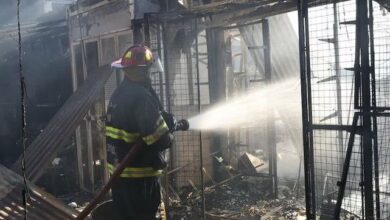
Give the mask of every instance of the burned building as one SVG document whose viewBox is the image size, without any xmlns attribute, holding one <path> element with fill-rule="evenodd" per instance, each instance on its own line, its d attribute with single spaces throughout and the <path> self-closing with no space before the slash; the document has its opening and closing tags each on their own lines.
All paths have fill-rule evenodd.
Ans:
<svg viewBox="0 0 390 220">
<path fill-rule="evenodd" d="M 109 98 L 125 77 L 122 71 L 110 68 L 110 63 L 118 59 L 129 46 L 136 44 L 146 44 L 162 64 L 163 69 L 153 68 L 151 72 L 152 85 L 164 108 L 178 119 L 188 119 L 190 131 L 176 131 L 174 144 L 165 155 L 169 163 L 162 176 L 163 196 L 169 219 L 305 219 L 388 219 L 390 211 L 388 194 L 389 104 L 388 44 L 389 4 L 385 1 L 255 1 L 243 0 L 233 1 L 89 0 L 78 0 L 67 8 L 66 25 L 63 20 L 29 27 L 40 38 L 26 37 L 26 56 L 37 50 L 39 55 L 31 59 L 31 65 L 46 59 L 51 66 L 25 65 L 33 70 L 57 67 L 68 72 L 66 80 L 61 71 L 46 78 L 51 86 L 33 87 L 28 114 L 33 115 L 28 125 L 34 132 L 25 159 L 29 167 L 24 174 L 19 167 L 24 157 L 19 157 L 9 169 L 0 166 L 0 173 L 6 181 L 0 195 L 0 217 L 6 219 L 14 216 L 21 219 L 23 209 L 16 210 L 22 201 L 17 194 L 23 187 L 21 175 L 25 175 L 33 192 L 32 212 L 35 219 L 71 219 L 76 217 L 76 213 L 48 194 L 61 195 L 61 200 L 80 210 L 87 210 L 85 203 L 109 181 L 106 158 L 105 121 Z M 17 97 L 21 96 L 12 84 L 4 83 L 0 89 L 15 90 L 4 102 L 9 112 L 0 117 L 14 125 L 19 117 Z M 69 58 L 70 69 L 57 63 L 58 53 L 60 58 Z M 10 135 L 10 125 L 0 125 L 2 135 Z M 29 83 L 42 82 L 40 77 L 26 78 Z M 56 55 L 48 53 L 46 49 L 57 45 Z M 3 56 L 6 61 L 16 59 L 11 52 Z M 2 48 L 10 47 L 11 39 L 2 44 Z M 57 183 L 62 187 L 50 187 Z M 12 32 L 3 31 L 4 36 Z M 14 75 L 12 81 L 18 82 Z"/>
<path fill-rule="evenodd" d="M 246 25 L 228 25 L 206 19 L 198 24 L 200 29 L 195 29 L 196 16 L 190 15 L 182 21 L 175 19 L 188 13 L 194 13 L 204 7 L 212 14 L 225 4 L 204 6 L 202 2 L 181 2 L 170 1 L 169 5 L 161 4 L 148 5 L 154 1 L 100 1 L 96 2 L 80 1 L 71 7 L 68 12 L 72 59 L 73 87 L 76 91 L 94 70 L 119 58 L 128 46 L 139 43 L 148 45 L 161 60 L 165 68 L 164 72 L 154 71 L 152 83 L 166 109 L 174 114 L 178 118 L 190 118 L 222 102 L 244 94 L 252 89 L 259 88 L 266 85 L 271 76 L 276 81 L 298 76 L 298 47 L 296 38 L 286 39 L 284 44 L 277 43 L 286 35 L 296 36 L 287 15 L 272 18 L 267 22 L 253 17 L 253 23 Z M 266 180 L 271 187 L 270 194 L 277 195 L 277 142 L 275 132 L 288 134 L 287 138 L 282 138 L 297 149 L 300 144 L 299 137 L 299 112 L 294 112 L 292 117 L 284 116 L 278 117 L 258 127 L 228 128 L 217 131 L 206 131 L 201 134 L 197 131 L 177 133 L 175 144 L 168 154 L 170 165 L 166 177 L 165 186 L 170 195 L 176 195 L 183 190 L 194 189 L 230 178 L 229 167 L 237 169 L 239 159 L 245 152 L 256 153 L 263 156 L 266 164 L 258 176 L 259 181 Z M 104 114 L 111 94 L 124 77 L 120 71 L 112 73 L 97 101 L 76 131 L 80 186 L 91 189 L 104 177 L 104 172 L 98 169 L 105 160 L 105 141 L 101 126 L 104 122 Z M 274 120 L 279 121 L 282 125 L 288 125 L 288 129 L 278 127 Z M 287 27 L 283 33 L 277 30 L 282 26 Z M 291 175 L 295 178 L 297 174 L 293 171 Z M 294 166 L 298 166 L 298 160 Z"/>
<path fill-rule="evenodd" d="M 29 98 L 27 105 L 27 130 L 29 143 L 45 128 L 48 122 L 71 94 L 70 55 L 68 44 L 68 30 L 65 19 L 60 21 L 37 23 L 33 23 L 22 27 L 22 34 L 24 37 L 22 43 L 24 73 L 26 77 L 27 94 Z M 20 126 L 21 122 L 20 95 L 20 82 L 18 76 L 19 69 L 18 58 L 17 31 L 15 28 L 7 28 L 0 31 L 1 57 L 0 64 L 2 73 L 1 76 L 1 103 L 2 107 L 0 113 L 3 122 L 0 130 L 1 160 L 2 164 L 9 166 L 16 161 L 22 150 L 21 143 L 21 130 Z"/>
</svg>

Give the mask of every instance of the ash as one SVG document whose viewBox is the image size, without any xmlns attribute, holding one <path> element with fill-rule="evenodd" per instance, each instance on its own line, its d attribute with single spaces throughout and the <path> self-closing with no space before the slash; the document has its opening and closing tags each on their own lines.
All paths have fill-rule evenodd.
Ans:
<svg viewBox="0 0 390 220">
<path fill-rule="evenodd" d="M 272 193 L 272 185 L 268 178 L 250 177 L 240 176 L 242 177 L 232 179 L 231 181 L 216 187 L 214 186 L 206 187 L 205 190 L 206 219 L 233 219 L 254 220 L 295 219 L 300 220 L 306 219 L 305 215 L 304 196 L 304 191 L 303 187 L 297 187 L 294 181 L 280 181 L 278 189 L 278 199 Z M 168 218 L 174 220 L 189 220 L 202 219 L 202 201 L 201 193 L 191 188 L 184 188 L 179 194 L 180 198 L 173 196 L 169 197 L 168 212 Z"/>
</svg>

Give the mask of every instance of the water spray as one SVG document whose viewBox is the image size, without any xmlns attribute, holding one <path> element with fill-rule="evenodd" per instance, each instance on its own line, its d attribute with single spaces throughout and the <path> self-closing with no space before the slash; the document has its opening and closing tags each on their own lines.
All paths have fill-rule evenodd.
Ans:
<svg viewBox="0 0 390 220">
<path fill-rule="evenodd" d="M 191 130 L 217 130 L 242 127 L 255 127 L 266 122 L 270 111 L 274 111 L 278 114 L 288 118 L 295 117 L 300 114 L 300 95 L 299 97 L 300 85 L 298 79 L 293 78 L 267 85 L 265 85 L 260 88 L 254 89 L 242 95 L 230 98 L 227 102 L 215 105 L 201 113 L 188 119 Z"/>
</svg>

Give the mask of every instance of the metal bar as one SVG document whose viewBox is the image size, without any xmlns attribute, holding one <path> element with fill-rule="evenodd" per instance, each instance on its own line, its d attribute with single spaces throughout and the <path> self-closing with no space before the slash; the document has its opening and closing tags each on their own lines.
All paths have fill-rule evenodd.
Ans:
<svg viewBox="0 0 390 220">
<path fill-rule="evenodd" d="M 379 117 L 390 117 L 390 113 L 381 113 L 375 112 L 371 114 Z"/>
<path fill-rule="evenodd" d="M 164 203 L 167 204 L 169 203 L 169 194 L 171 189 L 167 172 L 170 168 L 172 165 L 171 166 L 172 150 L 173 152 L 172 146 L 169 150 L 169 153 L 170 161 L 165 169 L 166 171 L 164 175 L 164 188 L 165 196 L 163 199 Z M 159 85 L 159 90 L 160 102 L 164 108 L 167 108 L 167 103 L 165 102 L 166 98 L 164 95 L 165 94 L 164 87 L 165 84 L 163 80 L 163 76 L 164 72 L 159 72 L 158 74 L 159 80 L 158 87 Z M 161 43 L 162 39 L 161 27 L 160 23 L 153 21 L 156 26 L 156 38 L 158 58 L 159 58 L 161 62 L 162 56 L 162 47 Z M 151 24 L 150 19 L 148 25 L 150 26 Z M 149 35 L 150 33 L 150 27 L 149 28 Z M 165 60 L 165 55 L 164 58 Z"/>
<path fill-rule="evenodd" d="M 342 107 L 341 90 L 340 75 L 341 77 L 340 71 L 339 48 L 338 24 L 339 22 L 337 7 L 337 3 L 335 2 L 334 1 L 333 6 L 334 21 L 333 30 L 334 47 L 335 57 L 335 61 L 336 85 L 337 107 L 337 113 L 338 125 L 342 125 L 343 124 L 342 119 Z M 337 135 L 340 155 L 339 153 L 339 164 L 342 164 L 343 162 L 344 149 L 343 144 L 344 137 L 343 136 L 343 132 L 340 130 Z M 340 168 L 340 173 L 341 171 L 341 166 Z"/>
<path fill-rule="evenodd" d="M 193 85 L 209 85 L 209 83 L 207 82 L 203 82 L 197 83 L 197 82 Z"/>
<path fill-rule="evenodd" d="M 300 195 L 300 181 L 302 166 L 303 155 L 301 153 L 300 156 L 299 161 L 299 165 L 297 179 L 294 185 L 293 192 L 296 190 L 296 193 L 297 199 Z"/>
<path fill-rule="evenodd" d="M 360 180 L 359 184 L 360 190 L 362 201 L 362 206 L 361 204 L 362 209 L 361 210 L 363 218 L 364 218 L 365 214 L 365 209 L 362 207 L 365 207 L 364 196 L 365 194 L 364 189 L 365 191 L 364 184 L 364 157 L 363 153 L 364 153 L 363 147 L 363 143 L 361 140 L 360 145 L 360 163 L 361 169 L 360 176 Z"/>
<path fill-rule="evenodd" d="M 267 131 L 266 129 L 267 137 L 267 143 L 269 158 L 268 157 L 269 163 L 269 174 L 272 180 L 272 193 L 275 198 L 276 198 L 275 192 L 274 179 L 274 155 L 273 147 L 274 149 L 274 140 L 273 136 L 274 132 L 272 132 L 273 129 L 272 124 L 274 121 L 272 111 L 274 109 L 268 108 L 267 111 Z M 264 50 L 264 81 L 267 83 L 271 83 L 271 72 L 269 56 L 266 56 L 270 54 L 269 53 L 268 47 L 267 50 Z M 269 43 L 269 39 L 265 39 L 268 34 L 269 36 L 269 31 L 268 20 L 263 20 L 262 25 L 263 45 L 269 45 L 265 42 L 268 40 L 268 44 Z"/>
<path fill-rule="evenodd" d="M 372 136 L 372 128 L 371 117 L 370 113 L 371 105 L 371 97 L 370 74 L 369 51 L 369 44 L 368 25 L 369 21 L 367 16 L 368 14 L 367 0 L 357 0 L 357 16 L 358 24 L 360 31 L 355 34 L 360 35 L 360 42 L 359 46 L 361 53 L 360 61 L 361 63 L 362 90 L 361 91 L 362 96 L 363 130 L 363 154 L 364 164 L 363 171 L 364 185 L 363 183 L 364 191 L 364 206 L 365 216 L 367 220 L 374 219 L 373 189 L 373 175 L 372 165 L 373 161 Z"/>
<path fill-rule="evenodd" d="M 185 46 L 187 49 L 186 53 L 187 71 L 187 79 L 189 103 L 191 106 L 194 105 L 194 91 L 193 84 L 194 86 L 193 79 L 193 70 L 192 61 L 191 44 L 191 40 L 184 40 L 186 41 Z"/>
<path fill-rule="evenodd" d="M 349 170 L 352 152 L 355 137 L 359 115 L 355 113 L 353 119 L 352 126 L 352 130 L 351 130 L 346 153 L 341 179 L 338 183 L 339 189 L 336 205 L 334 215 L 334 219 L 337 220 L 339 219 L 340 215 L 342 202 L 344 195 L 346 184 L 347 179 Z"/>
<path fill-rule="evenodd" d="M 164 87 L 165 83 L 163 81 L 163 72 L 159 72 L 159 86 L 160 90 L 159 91 L 161 104 L 162 102 L 164 107 L 165 107 L 165 99 L 164 92 L 165 94 Z M 161 53 L 162 47 L 161 43 L 162 39 L 161 34 L 161 28 L 160 24 L 157 24 L 157 34 L 156 32 L 157 38 L 157 45 L 158 55 L 159 59 L 162 59 L 162 55 Z"/>
<path fill-rule="evenodd" d="M 166 110 L 170 113 L 172 113 L 171 106 L 171 96 L 170 85 L 169 66 L 168 43 L 166 30 L 165 28 L 167 24 L 163 23 L 161 26 L 162 30 L 162 39 L 164 64 L 165 82 L 166 105 Z M 170 161 L 169 161 L 167 170 L 169 167 L 173 167 L 173 160 L 174 150 L 172 146 L 169 150 Z M 166 193 L 165 203 L 168 204 L 169 199 L 168 197 L 169 187 L 167 188 L 168 187 L 165 188 L 167 195 Z M 166 174 L 165 179 L 165 186 L 169 185 L 169 180 Z M 168 1 L 166 1 L 166 7 L 168 10 Z M 159 82 L 162 83 L 164 82 Z"/>
<path fill-rule="evenodd" d="M 360 30 L 361 26 L 360 25 L 356 25 L 355 30 L 356 28 L 355 49 L 354 70 L 355 75 L 354 82 L 354 107 L 355 109 L 359 109 L 361 108 L 360 103 L 360 93 L 359 93 L 361 85 L 360 66 L 360 61 L 359 63 L 360 56 L 360 52 L 361 52 L 358 46 L 359 44 L 360 46 L 360 35 L 358 34 Z M 356 17 L 358 15 L 357 8 L 356 10 Z M 358 23 L 358 16 L 356 20 L 356 23 Z"/>
<path fill-rule="evenodd" d="M 144 16 L 144 36 L 145 42 L 144 42 L 146 46 L 151 47 L 150 29 L 150 15 L 147 13 L 145 13 Z"/>
<path fill-rule="evenodd" d="M 263 19 L 261 19 L 259 20 L 246 23 L 237 24 L 237 25 L 229 26 L 222 28 L 225 30 L 233 29 L 243 27 L 245 26 L 258 24 L 263 22 Z"/>
<path fill-rule="evenodd" d="M 269 160 L 270 164 L 269 165 L 269 173 L 272 177 L 273 187 L 273 194 L 276 199 L 278 196 L 278 187 L 277 164 L 277 159 L 276 155 L 277 155 L 275 132 L 275 125 L 274 108 L 270 108 L 268 111 L 267 129 L 268 135 L 268 147 L 270 151 Z M 264 47 L 262 48 L 264 51 L 264 72 L 265 80 L 268 84 L 272 82 L 272 77 L 271 54 L 271 49 L 270 36 L 269 23 L 266 18 L 262 23 L 262 27 L 263 43 Z"/>
<path fill-rule="evenodd" d="M 320 124 L 313 124 L 309 126 L 310 130 L 328 130 L 345 131 L 351 131 L 353 127 L 350 125 L 336 125 Z"/>
<path fill-rule="evenodd" d="M 373 116 L 373 134 L 372 138 L 373 138 L 374 161 L 374 168 L 375 190 L 375 196 L 376 208 L 375 206 L 376 214 L 376 219 L 380 219 L 381 214 L 380 207 L 380 197 L 379 174 L 379 160 L 378 145 L 378 141 L 377 130 L 378 132 L 377 123 L 377 118 L 375 114 Z M 373 7 L 372 0 L 369 0 L 369 13 L 370 43 L 370 47 L 371 75 L 371 79 L 372 101 L 372 108 L 376 109 L 376 87 L 375 66 L 375 56 L 374 33 L 374 28 L 373 21 L 374 23 L 373 11 Z M 374 114 L 375 112 L 376 110 L 374 110 Z"/>
<path fill-rule="evenodd" d="M 202 134 L 203 133 L 199 132 L 199 140 L 200 146 L 199 144 L 200 156 L 200 165 L 201 179 L 201 183 L 202 191 L 201 189 L 202 203 L 202 216 L 204 220 L 206 219 L 206 214 L 205 216 L 206 208 L 205 199 L 204 182 L 203 163 L 203 151 Z M 195 55 L 196 61 L 196 72 L 197 82 L 200 82 L 199 62 L 198 47 L 198 36 L 196 36 L 195 39 L 195 49 L 196 57 Z M 201 111 L 201 102 L 200 89 L 200 85 L 197 86 L 198 104 L 198 108 L 199 114 Z M 194 21 L 194 26 L 195 32 L 197 35 L 198 31 L 198 27 L 197 18 L 195 18 Z"/>
<path fill-rule="evenodd" d="M 87 159 L 86 164 L 87 162 L 88 178 L 88 184 L 91 184 L 88 186 L 88 190 L 92 192 L 94 191 L 94 162 L 92 136 L 92 125 L 90 120 L 86 120 L 85 123 L 86 123 L 87 141 Z M 87 115 L 88 116 L 92 115 L 91 114 L 91 111 L 89 111 Z"/>
<path fill-rule="evenodd" d="M 313 197 L 315 196 L 314 189 L 315 185 L 312 185 L 312 168 L 313 162 L 310 157 L 310 148 L 309 113 L 308 103 L 309 99 L 308 92 L 308 76 L 309 72 L 307 69 L 307 61 L 309 58 L 308 47 L 307 46 L 308 39 L 306 39 L 308 36 L 308 26 L 305 20 L 307 20 L 307 0 L 297 0 L 298 17 L 299 33 L 299 45 L 300 67 L 301 91 L 302 116 L 303 136 L 303 144 L 305 182 L 305 190 L 306 212 L 306 216 L 308 220 L 312 220 L 315 219 L 315 210 L 314 212 L 315 205 L 313 202 Z"/>
<path fill-rule="evenodd" d="M 305 0 L 304 1 L 305 27 L 306 32 L 305 33 L 305 38 L 306 44 L 305 42 L 306 50 L 306 62 L 307 84 L 307 94 L 308 100 L 307 98 L 308 116 L 308 121 L 311 126 L 312 122 L 312 101 L 311 90 L 312 92 L 311 85 L 311 79 L 310 46 L 310 39 L 309 32 L 310 34 L 309 25 L 309 14 L 308 10 L 309 6 L 308 5 L 309 1 Z M 310 183 L 313 187 L 312 188 L 312 195 L 311 200 L 312 206 L 313 218 L 316 218 L 316 196 L 315 198 L 316 192 L 315 181 L 314 160 L 313 137 L 312 131 L 308 131 L 309 137 L 310 155 L 309 153 L 310 161 L 310 170 L 311 176 Z"/>
<path fill-rule="evenodd" d="M 169 79 L 170 81 L 169 70 L 168 50 L 168 43 L 166 30 L 165 28 L 166 24 L 165 22 L 162 26 L 162 35 L 163 47 L 164 63 L 165 79 L 165 83 L 166 103 L 166 108 L 169 113 L 171 113 L 171 101 L 170 86 Z M 171 157 L 174 155 L 173 152 L 173 148 L 170 148 L 169 152 Z M 173 163 L 172 157 L 171 160 L 169 164 L 171 167 L 173 166 L 172 161 Z"/>
<path fill-rule="evenodd" d="M 80 189 L 85 187 L 84 182 L 83 161 L 82 163 L 82 152 L 81 133 L 81 129 L 79 125 L 76 129 L 75 133 L 76 139 L 76 152 L 77 158 L 78 176 L 78 181 Z"/>
<path fill-rule="evenodd" d="M 384 107 L 378 106 L 380 107 L 377 106 L 370 108 L 374 111 L 390 111 L 390 107 Z"/>
</svg>

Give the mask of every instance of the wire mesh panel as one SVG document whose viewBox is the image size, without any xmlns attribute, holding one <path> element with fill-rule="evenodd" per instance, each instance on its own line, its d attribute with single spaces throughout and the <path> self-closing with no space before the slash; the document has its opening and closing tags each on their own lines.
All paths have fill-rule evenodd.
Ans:
<svg viewBox="0 0 390 220">
<path fill-rule="evenodd" d="M 390 71 L 389 73 L 390 65 L 390 32 L 389 34 L 390 26 L 390 13 L 385 9 L 375 2 L 373 4 L 373 13 L 374 19 L 373 28 L 374 32 L 375 60 L 375 73 L 376 95 L 376 103 L 377 107 L 388 108 L 389 110 L 390 104 Z"/>
<path fill-rule="evenodd" d="M 317 208 L 321 217 L 325 219 L 333 219 L 334 213 L 335 203 L 337 199 L 338 191 L 338 183 L 340 180 L 341 173 L 339 170 L 342 165 L 340 163 L 339 156 L 340 153 L 338 144 L 339 140 L 338 135 L 339 131 L 321 130 L 315 130 L 313 133 L 314 158 L 316 201 Z M 343 217 L 361 217 L 361 189 L 359 184 L 361 181 L 361 160 L 360 137 L 361 136 L 355 135 L 355 142 L 354 142 L 350 166 L 345 195 L 343 202 L 342 209 L 345 211 L 342 213 Z M 348 142 L 350 133 L 343 131 L 343 142 Z"/>
<path fill-rule="evenodd" d="M 146 32 L 150 33 L 149 39 L 152 50 L 159 52 L 164 64 L 165 74 L 160 78 L 153 74 L 153 84 L 156 90 L 163 97 L 166 109 L 175 114 L 176 118 L 189 118 L 198 114 L 200 109 L 205 112 L 210 108 L 228 103 L 258 90 L 266 89 L 271 80 L 277 82 L 297 77 L 299 71 L 296 56 L 298 54 L 297 39 L 293 37 L 286 39 L 288 35 L 296 36 L 287 15 L 273 17 L 270 21 L 270 25 L 265 21 L 252 22 L 231 27 L 210 28 L 203 31 L 204 23 L 198 31 L 193 20 L 184 18 L 175 23 L 163 23 L 152 15 Z M 241 176 L 249 177 L 249 184 L 258 185 L 268 189 L 263 197 L 271 197 L 276 195 L 277 187 L 276 162 L 278 157 L 274 150 L 278 144 L 286 149 L 299 146 L 300 128 L 299 112 L 289 108 L 290 114 L 281 116 L 282 112 L 274 110 L 268 111 L 274 116 L 263 123 L 254 118 L 250 125 L 234 125 L 228 129 L 224 127 L 213 128 L 202 133 L 202 141 L 198 131 L 179 132 L 175 134 L 175 145 L 170 152 L 171 166 L 168 170 L 168 188 L 171 198 L 178 198 L 182 200 L 179 204 L 190 202 L 189 206 L 197 208 L 201 204 L 202 174 L 205 180 L 206 192 L 206 212 L 212 212 L 221 208 L 221 203 L 225 201 L 218 201 L 214 194 L 220 186 L 225 186 L 233 182 L 240 182 Z M 251 154 L 265 162 L 262 171 L 247 174 L 244 168 L 238 166 L 240 158 L 245 153 Z M 296 158 L 296 150 L 292 149 L 286 153 L 285 162 L 291 158 Z M 257 195 L 250 198 L 244 199 L 254 203 L 264 195 Z M 266 31 L 271 33 L 268 44 L 264 36 Z M 272 56 L 263 52 L 269 50 L 275 46 Z M 228 210 L 238 210 L 243 207 L 232 207 Z M 296 173 L 292 171 L 289 175 L 295 178 Z M 297 92 L 292 99 L 299 98 Z M 203 159 L 203 166 L 201 171 L 201 159 Z M 271 60 L 276 63 L 271 67 Z M 271 135 L 271 127 L 275 133 Z M 203 152 L 199 151 L 203 144 Z M 285 31 L 279 31 L 282 26 Z M 261 23 L 267 23 L 267 27 Z"/>
<path fill-rule="evenodd" d="M 362 70 L 358 68 L 364 54 L 356 49 L 364 46 L 356 36 L 361 36 L 361 32 L 356 32 L 362 26 L 356 18 L 358 9 L 355 4 L 363 5 L 358 1 L 347 1 L 338 3 L 329 0 L 327 4 L 315 5 L 308 9 L 308 27 L 310 52 L 310 75 L 308 103 L 309 107 L 308 122 L 312 128 L 309 144 L 313 170 L 309 170 L 314 176 L 311 191 L 312 204 L 317 215 L 324 219 L 333 219 L 339 207 L 341 211 L 340 218 L 355 219 L 366 219 L 367 200 L 367 167 L 372 167 L 374 201 L 370 201 L 374 207 L 376 219 L 389 219 L 388 180 L 388 159 L 389 137 L 388 126 L 389 119 L 385 112 L 383 117 L 377 117 L 378 111 L 387 110 L 389 102 L 389 64 L 389 35 L 387 31 L 390 23 L 388 12 L 377 3 L 373 1 L 373 26 L 369 29 L 373 31 L 371 44 L 375 52 L 370 60 L 375 62 L 375 78 L 368 82 L 361 82 L 358 74 L 363 74 Z M 373 125 L 367 126 L 363 112 L 364 97 L 369 97 L 373 112 L 370 120 Z M 367 158 L 364 154 L 366 145 L 363 137 L 372 137 L 373 149 L 373 165 L 368 164 Z M 366 83 L 372 88 L 370 94 L 363 93 L 360 86 Z M 359 113 L 357 123 L 353 124 L 353 117 Z M 370 136 L 365 136 L 367 130 L 371 132 Z M 356 128 L 362 129 L 354 133 Z M 379 150 L 376 154 L 376 145 Z"/>
<path fill-rule="evenodd" d="M 157 22 L 151 17 L 149 25 L 150 41 L 150 46 L 154 52 L 158 53 L 164 65 L 165 73 L 159 74 L 153 74 L 152 84 L 162 100 L 166 109 L 175 115 L 176 119 L 189 118 L 199 113 L 198 87 L 201 84 L 197 82 L 197 75 L 195 45 L 195 37 L 197 37 L 197 33 L 195 34 L 193 21 L 188 21 L 181 25 L 167 24 L 163 25 Z M 168 177 L 171 189 L 174 190 L 187 186 L 195 188 L 199 187 L 200 183 L 200 166 L 199 162 L 200 154 L 200 139 L 199 132 L 195 131 L 186 131 L 175 133 L 175 143 L 170 152 L 170 167 L 168 173 Z M 208 96 L 207 92 L 202 94 L 203 103 L 207 103 Z M 201 79 L 203 84 L 207 84 L 207 71 Z"/>
<path fill-rule="evenodd" d="M 318 124 L 351 124 L 353 115 L 353 98 L 352 94 L 353 88 L 354 72 L 348 69 L 354 67 L 355 45 L 355 25 L 345 24 L 343 23 L 355 20 L 355 5 L 354 1 L 350 1 L 336 5 L 330 4 L 309 9 L 309 15 L 311 65 L 312 75 L 311 75 L 313 119 L 313 123 Z M 338 15 L 335 17 L 334 12 Z"/>
<path fill-rule="evenodd" d="M 354 112 L 354 101 L 353 97 L 354 85 L 354 74 L 353 70 L 355 55 L 355 27 L 354 23 L 355 17 L 355 1 L 350 1 L 337 4 L 329 4 L 309 9 L 310 48 L 311 78 L 311 91 L 312 123 L 322 125 L 351 125 Z M 322 218 L 332 219 L 334 212 L 334 208 L 338 193 L 338 187 L 337 183 L 340 179 L 344 162 L 345 152 L 350 134 L 341 130 L 336 131 L 326 130 L 313 130 L 313 141 L 315 197 L 316 208 Z M 355 137 L 349 175 L 347 179 L 346 190 L 342 208 L 351 216 L 361 216 L 361 197 L 359 185 L 360 180 L 361 158 L 360 141 Z"/>
<path fill-rule="evenodd" d="M 378 117 L 377 120 L 378 128 L 378 132 L 377 136 L 378 144 L 379 158 L 378 162 L 379 166 L 379 180 L 378 178 L 379 186 L 379 199 L 381 207 L 380 208 L 380 215 L 381 219 L 390 219 L 390 196 L 389 198 L 390 189 L 390 140 L 389 136 L 390 132 L 390 117 Z"/>
<path fill-rule="evenodd" d="M 375 76 L 373 96 L 376 107 L 389 110 L 390 104 L 390 35 L 388 31 L 390 27 L 390 15 L 389 11 L 382 7 L 377 3 L 373 1 L 373 36 L 375 64 Z M 377 145 L 378 152 L 376 161 L 374 161 L 375 175 L 375 198 L 376 209 L 380 211 L 376 213 L 378 219 L 389 219 L 390 215 L 389 180 L 389 175 L 390 169 L 389 165 L 390 131 L 389 133 L 390 125 L 390 117 L 377 117 L 373 125 L 378 127 L 374 139 L 374 147 Z"/>
<path fill-rule="evenodd" d="M 167 33 L 173 41 L 169 42 L 168 40 L 166 61 L 165 62 L 168 66 L 170 94 L 169 94 L 171 109 L 172 113 L 176 115 L 177 118 L 189 118 L 199 113 L 198 102 L 196 72 L 192 51 L 192 42 L 196 39 L 192 38 L 191 23 L 183 25 L 182 29 L 177 31 L 174 36 L 170 35 L 173 33 Z M 199 150 L 200 144 L 199 133 L 196 131 L 187 131 L 185 132 L 177 133 L 175 139 L 175 145 L 173 148 L 172 163 L 173 167 L 185 167 L 176 173 L 175 178 L 173 180 L 179 187 L 187 185 L 200 184 L 200 170 L 199 159 L 201 155 Z"/>
</svg>

